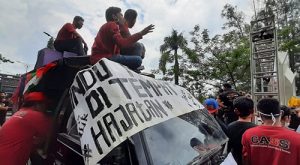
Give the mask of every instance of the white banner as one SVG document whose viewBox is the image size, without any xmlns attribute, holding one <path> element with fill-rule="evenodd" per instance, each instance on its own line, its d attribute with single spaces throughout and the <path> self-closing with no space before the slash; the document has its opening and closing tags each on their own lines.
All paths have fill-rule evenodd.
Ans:
<svg viewBox="0 0 300 165">
<path fill-rule="evenodd" d="M 146 128 L 183 114 L 204 108 L 188 91 L 181 87 L 168 82 L 158 80 L 138 74 L 119 64 L 106 59 L 103 59 L 90 68 L 78 72 L 70 89 L 70 93 L 76 119 L 78 132 L 81 137 L 81 144 L 82 152 L 85 157 L 85 164 L 96 164 L 115 147 L 132 135 Z"/>
</svg>

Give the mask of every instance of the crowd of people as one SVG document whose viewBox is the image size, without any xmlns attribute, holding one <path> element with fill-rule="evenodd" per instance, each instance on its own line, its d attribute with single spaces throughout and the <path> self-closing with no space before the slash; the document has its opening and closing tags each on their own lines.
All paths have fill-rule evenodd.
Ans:
<svg viewBox="0 0 300 165">
<path fill-rule="evenodd" d="M 299 154 L 300 150 L 300 135 L 296 130 L 299 126 L 300 113 L 296 113 L 300 111 L 300 105 L 281 105 L 277 99 L 268 97 L 258 100 L 256 107 L 257 113 L 254 113 L 254 102 L 249 95 L 243 94 L 232 89 L 230 84 L 225 83 L 216 98 L 209 98 L 204 101 L 204 104 L 209 113 L 213 115 L 229 139 L 227 151 L 232 153 L 234 159 L 238 165 L 246 164 L 251 164 L 255 165 L 262 164 L 281 164 L 298 164 L 300 160 Z M 255 117 L 260 118 L 262 123 L 258 125 L 254 124 Z"/>
<path fill-rule="evenodd" d="M 237 164 L 266 164 L 297 164 L 300 160 L 300 135 L 295 131 L 299 125 L 300 113 L 292 113 L 291 107 L 280 105 L 279 101 L 273 98 L 264 98 L 259 100 L 256 108 L 258 113 L 254 113 L 254 103 L 250 95 L 244 95 L 232 89 L 231 84 L 225 83 L 216 98 L 210 98 L 205 100 L 204 104 L 209 113 L 215 118 L 229 139 L 228 146 L 228 152 L 231 152 Z M 29 158 L 31 152 L 35 146 L 43 142 L 46 137 L 51 133 L 52 120 L 47 110 L 51 105 L 51 101 L 43 92 L 33 92 L 24 94 L 23 106 L 5 123 L 6 112 L 10 109 L 3 94 L 0 95 L 0 123 L 2 126 L 0 130 L 0 157 L 2 165 L 15 165 L 26 164 Z M 124 65 L 133 70 L 137 70 L 142 65 L 142 60 L 145 56 L 145 48 L 143 44 L 138 41 L 153 30 L 155 26 L 151 24 L 139 32 L 134 34 L 130 33 L 129 29 L 135 25 L 138 13 L 134 10 L 130 9 L 126 10 L 124 18 L 120 8 L 116 7 L 110 7 L 105 11 L 106 22 L 100 28 L 96 36 L 91 49 L 90 63 L 94 64 L 104 57 Z M 75 30 L 82 28 L 84 21 L 83 17 L 75 16 L 72 23 L 66 23 L 59 31 L 55 40 L 54 45 L 56 50 L 62 52 L 66 51 L 75 53 L 79 56 L 87 56 L 88 46 L 80 34 Z M 205 143 L 196 138 L 192 138 L 190 142 L 191 146 L 200 153 L 205 152 Z M 257 126 L 253 122 L 255 116 L 261 118 L 262 124 Z M 295 112 L 300 112 L 297 108 Z"/>
</svg>

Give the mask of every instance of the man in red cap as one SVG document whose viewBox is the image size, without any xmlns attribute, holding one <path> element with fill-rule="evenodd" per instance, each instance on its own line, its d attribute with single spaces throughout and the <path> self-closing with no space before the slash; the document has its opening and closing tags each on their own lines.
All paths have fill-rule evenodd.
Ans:
<svg viewBox="0 0 300 165">
<path fill-rule="evenodd" d="M 35 140 L 36 139 L 42 140 L 41 139 L 47 136 L 51 129 L 51 117 L 46 114 L 46 111 L 49 104 L 49 100 L 47 98 L 42 92 L 33 92 L 24 96 L 24 103 L 21 109 L 14 114 L 9 120 L 5 122 L 3 126 L 0 130 L 0 158 L 1 165 L 22 165 L 26 164 L 30 156 L 30 154 L 33 150 L 36 143 Z"/>
</svg>

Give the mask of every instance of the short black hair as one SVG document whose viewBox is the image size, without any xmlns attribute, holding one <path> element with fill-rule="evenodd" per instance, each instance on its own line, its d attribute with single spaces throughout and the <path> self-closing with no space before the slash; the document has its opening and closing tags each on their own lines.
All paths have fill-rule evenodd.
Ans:
<svg viewBox="0 0 300 165">
<path fill-rule="evenodd" d="M 228 88 L 231 89 L 232 88 L 231 84 L 227 83 L 224 83 L 223 86 L 224 88 Z"/>
<path fill-rule="evenodd" d="M 208 125 L 208 124 L 201 122 L 199 126 L 198 124 L 198 128 L 200 132 L 206 135 L 207 134 L 212 135 L 213 133 L 212 127 L 211 129 Z"/>
<path fill-rule="evenodd" d="M 114 21 L 113 15 L 117 15 L 116 14 L 121 12 L 121 8 L 117 7 L 109 7 L 106 11 L 105 15 L 107 23 L 109 21 Z"/>
<path fill-rule="evenodd" d="M 257 107 L 258 111 L 262 113 L 262 116 L 268 119 L 272 118 L 270 117 L 272 116 L 268 116 L 272 113 L 274 117 L 279 117 L 280 115 L 280 104 L 278 100 L 273 98 L 264 98 L 260 100 L 259 101 L 257 105 Z"/>
<path fill-rule="evenodd" d="M 238 112 L 237 113 L 239 117 L 246 117 L 253 113 L 254 105 L 254 104 L 253 100 L 249 98 L 244 96 L 240 96 L 233 100 L 233 107 L 235 110 L 236 108 Z"/>
<path fill-rule="evenodd" d="M 80 16 L 76 16 L 73 18 L 73 22 L 84 21 L 84 19 Z"/>
<path fill-rule="evenodd" d="M 282 112 L 282 117 L 289 116 L 291 115 L 291 109 L 288 107 L 284 105 L 283 106 L 282 104 L 280 108 L 283 113 Z"/>
<path fill-rule="evenodd" d="M 194 137 L 194 139 L 193 137 L 190 141 L 190 146 L 193 147 L 194 147 L 198 145 L 202 145 L 203 144 L 199 139 Z"/>
<path fill-rule="evenodd" d="M 129 9 L 125 11 L 124 16 L 125 19 L 131 21 L 137 18 L 137 12 L 136 11 L 132 9 Z"/>
</svg>

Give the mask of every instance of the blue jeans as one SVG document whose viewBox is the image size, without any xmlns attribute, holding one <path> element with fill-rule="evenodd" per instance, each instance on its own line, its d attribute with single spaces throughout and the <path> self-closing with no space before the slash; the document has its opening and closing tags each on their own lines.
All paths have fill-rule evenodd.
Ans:
<svg viewBox="0 0 300 165">
<path fill-rule="evenodd" d="M 139 67 L 140 67 L 142 63 L 142 59 L 141 56 L 135 55 L 113 55 L 113 56 L 109 58 L 109 59 L 113 61 L 124 65 L 133 70 L 135 70 Z"/>
</svg>

